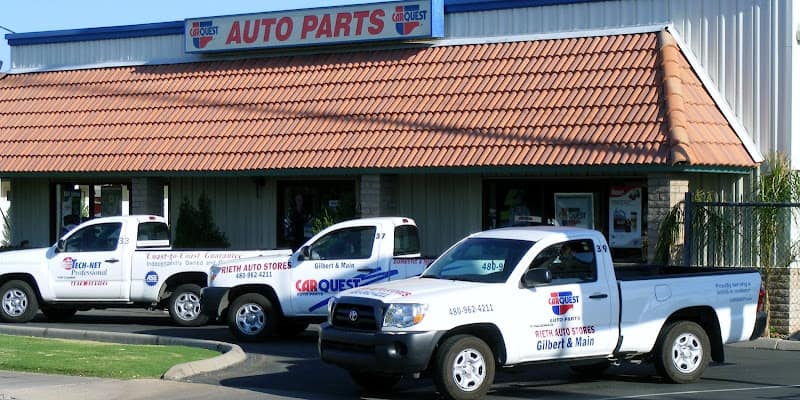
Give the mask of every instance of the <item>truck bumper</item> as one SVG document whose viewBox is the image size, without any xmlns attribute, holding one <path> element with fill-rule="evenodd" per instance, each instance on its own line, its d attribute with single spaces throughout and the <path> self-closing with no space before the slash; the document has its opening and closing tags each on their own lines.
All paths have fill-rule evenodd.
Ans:
<svg viewBox="0 0 800 400">
<path fill-rule="evenodd" d="M 763 336 L 767 323 L 767 312 L 758 312 L 754 328 L 749 340 L 753 340 Z"/>
<path fill-rule="evenodd" d="M 223 287 L 206 287 L 201 290 L 201 311 L 205 314 L 214 319 L 216 319 L 220 316 L 222 311 L 228 306 L 228 294 L 229 288 Z"/>
<path fill-rule="evenodd" d="M 409 374 L 424 371 L 427 367 L 434 349 L 439 339 L 444 333 L 437 331 L 396 333 L 364 332 L 340 329 L 324 322 L 320 327 L 318 349 L 321 359 L 326 362 L 337 365 L 349 370 L 372 371 L 388 374 Z"/>
</svg>

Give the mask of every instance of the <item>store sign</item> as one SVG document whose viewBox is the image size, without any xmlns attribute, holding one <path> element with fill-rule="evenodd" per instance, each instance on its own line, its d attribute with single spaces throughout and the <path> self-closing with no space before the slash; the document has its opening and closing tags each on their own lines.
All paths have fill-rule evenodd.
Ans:
<svg viewBox="0 0 800 400">
<path fill-rule="evenodd" d="M 190 19 L 185 20 L 185 51 L 192 53 L 216 52 L 302 46 L 317 46 L 370 41 L 392 41 L 443 37 L 444 6 L 442 0 L 425 0 L 381 3 L 239 15 Z"/>
</svg>

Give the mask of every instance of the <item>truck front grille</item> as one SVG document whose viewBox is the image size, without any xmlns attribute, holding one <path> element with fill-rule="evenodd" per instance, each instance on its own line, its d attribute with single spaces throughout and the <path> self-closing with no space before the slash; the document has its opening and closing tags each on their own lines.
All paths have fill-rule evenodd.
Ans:
<svg viewBox="0 0 800 400">
<path fill-rule="evenodd" d="M 339 328 L 352 329 L 366 331 L 378 331 L 378 318 L 376 308 L 371 305 L 347 303 L 342 302 L 336 303 L 333 312 L 332 325 Z"/>
</svg>

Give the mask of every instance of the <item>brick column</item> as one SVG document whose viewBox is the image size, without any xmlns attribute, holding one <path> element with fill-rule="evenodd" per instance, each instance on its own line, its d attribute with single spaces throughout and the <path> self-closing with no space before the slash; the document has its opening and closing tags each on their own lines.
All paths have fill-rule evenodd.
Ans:
<svg viewBox="0 0 800 400">
<path fill-rule="evenodd" d="M 395 181 L 396 179 L 394 175 L 362 175 L 360 181 L 360 196 L 359 201 L 361 213 L 361 217 L 393 216 L 396 211 L 395 190 Z"/>
<path fill-rule="evenodd" d="M 131 214 L 145 214 L 163 216 L 164 212 L 163 208 L 164 184 L 160 179 L 152 178 L 133 178 L 131 188 L 132 199 L 131 200 Z"/>
<path fill-rule="evenodd" d="M 648 176 L 648 193 L 647 220 L 648 224 L 647 237 L 648 242 L 647 247 L 648 261 L 652 262 L 655 252 L 656 245 L 658 240 L 658 232 L 659 226 L 674 205 L 685 199 L 685 194 L 689 189 L 689 181 L 685 179 L 679 179 L 675 176 L 661 175 Z M 672 252 L 673 256 L 670 262 L 680 262 L 682 255 L 682 237 L 681 237 Z"/>
</svg>

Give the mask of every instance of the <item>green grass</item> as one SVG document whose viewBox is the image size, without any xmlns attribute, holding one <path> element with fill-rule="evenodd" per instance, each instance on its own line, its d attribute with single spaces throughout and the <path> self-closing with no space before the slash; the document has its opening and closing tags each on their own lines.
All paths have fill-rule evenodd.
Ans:
<svg viewBox="0 0 800 400">
<path fill-rule="evenodd" d="M 131 345 L 84 341 L 38 338 L 18 336 L 0 335 L 0 370 L 9 370 L 68 375 L 101 377 L 123 379 L 146 378 L 158 378 L 171 367 L 181 363 L 209 358 L 219 355 L 217 351 L 183 346 Z"/>
</svg>

